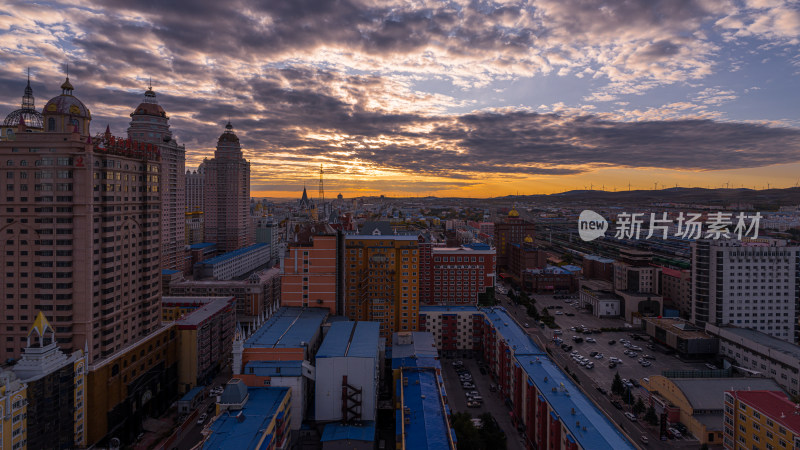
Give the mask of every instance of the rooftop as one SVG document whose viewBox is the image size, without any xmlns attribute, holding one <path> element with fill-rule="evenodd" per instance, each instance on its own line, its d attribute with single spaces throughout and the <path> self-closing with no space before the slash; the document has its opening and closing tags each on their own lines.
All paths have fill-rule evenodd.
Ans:
<svg viewBox="0 0 800 450">
<path fill-rule="evenodd" d="M 194 398 L 194 397 L 205 390 L 205 386 L 197 386 L 186 393 L 180 400 L 180 401 L 187 402 L 191 402 Z"/>
<path fill-rule="evenodd" d="M 162 274 L 165 275 L 169 275 L 179 273 L 181 273 L 181 271 L 168 269 L 162 269 Z"/>
<path fill-rule="evenodd" d="M 310 343 L 319 330 L 330 311 L 326 308 L 282 307 L 249 338 L 245 341 L 244 348 L 298 348 L 303 343 Z"/>
<path fill-rule="evenodd" d="M 220 255 L 197 263 L 195 264 L 204 265 L 212 265 L 230 260 L 248 253 L 265 247 L 269 247 L 269 244 L 263 243 L 259 243 L 253 245 L 229 252 Z"/>
<path fill-rule="evenodd" d="M 419 309 L 420 313 L 429 312 L 473 312 L 477 313 L 479 310 L 476 306 L 464 305 L 420 305 Z"/>
<path fill-rule="evenodd" d="M 713 337 L 708 334 L 701 328 L 699 328 L 690 323 L 685 320 L 678 318 L 667 318 L 645 317 L 641 319 L 646 322 L 650 322 L 659 327 L 684 339 L 713 339 Z"/>
<path fill-rule="evenodd" d="M 774 421 L 779 423 L 796 434 L 800 434 L 800 416 L 798 413 L 797 405 L 789 399 L 785 393 L 780 391 L 755 390 L 757 391 L 741 391 L 729 392 L 730 394 L 767 416 Z"/>
<path fill-rule="evenodd" d="M 634 448 L 631 444 L 614 425 L 558 367 L 545 355 L 517 355 L 517 367 L 521 367 L 528 375 L 528 383 L 536 385 L 539 391 L 562 421 L 564 425 L 581 448 L 590 448 L 594 450 L 611 449 L 617 450 Z"/>
<path fill-rule="evenodd" d="M 608 258 L 603 257 L 596 255 L 584 255 L 583 258 L 587 260 L 592 260 L 597 261 L 601 263 L 611 263 L 615 262 L 615 260 Z"/>
<path fill-rule="evenodd" d="M 213 243 L 195 243 L 197 244 L 192 244 L 188 247 L 192 250 L 202 249 L 214 246 L 217 244 Z"/>
<path fill-rule="evenodd" d="M 210 426 L 211 433 L 203 444 L 203 449 L 229 449 L 244 450 L 265 448 L 274 437 L 272 433 L 267 435 L 267 442 L 261 442 L 262 436 L 275 416 L 281 404 L 289 394 L 289 387 L 260 387 L 258 388 L 248 388 L 249 399 L 241 411 L 231 411 L 221 414 Z"/>
<path fill-rule="evenodd" d="M 230 296 L 226 297 L 162 297 L 162 306 L 171 303 L 176 305 L 187 306 L 198 305 L 197 309 L 185 315 L 176 321 L 176 325 L 180 328 L 200 325 L 208 319 L 228 308 L 232 308 L 235 301 L 235 297 Z"/>
<path fill-rule="evenodd" d="M 766 390 L 783 391 L 780 387 L 774 380 L 766 378 L 674 378 L 670 381 L 679 388 L 694 410 L 702 410 L 707 411 L 723 409 L 724 398 L 723 393 L 727 390 Z"/>
<path fill-rule="evenodd" d="M 245 364 L 243 373 L 248 374 L 253 374 L 257 376 L 267 376 L 271 377 L 275 376 L 280 377 L 293 377 L 302 375 L 302 361 L 270 361 L 258 360 L 256 361 L 250 361 Z"/>
<path fill-rule="evenodd" d="M 400 333 L 395 332 L 392 336 L 392 341 L 391 356 L 393 369 L 404 367 L 442 367 L 438 358 L 438 353 L 433 335 L 428 332 L 409 332 L 413 341 L 409 344 L 399 344 Z"/>
<path fill-rule="evenodd" d="M 800 346 L 794 344 L 749 328 L 742 328 L 729 326 L 720 327 L 720 331 L 725 331 L 733 334 L 743 339 L 746 339 L 763 346 L 768 347 L 769 351 L 777 351 L 795 359 L 800 359 Z"/>
<path fill-rule="evenodd" d="M 377 358 L 378 354 L 378 346 L 380 335 L 380 323 L 376 322 L 361 322 L 339 321 L 332 324 L 316 355 L 317 358 L 334 357 L 354 357 Z"/>
<path fill-rule="evenodd" d="M 348 425 L 337 423 L 330 423 L 325 425 L 321 440 L 322 442 L 343 440 L 360 441 L 366 441 L 371 442 L 375 440 L 375 421 L 366 421 Z"/>
<path fill-rule="evenodd" d="M 398 423 L 396 427 L 396 434 L 404 430 L 404 436 L 405 448 L 418 450 L 431 449 L 455 449 L 451 443 L 455 440 L 454 433 L 450 428 L 447 419 L 448 409 L 443 403 L 441 398 L 445 395 L 441 378 L 433 369 L 415 369 L 402 369 L 402 378 L 409 380 L 398 384 L 398 389 L 403 389 L 403 396 L 402 409 L 396 412 Z M 409 418 L 409 423 L 403 423 L 403 415 Z M 405 407 L 409 410 L 408 415 L 403 412 Z"/>
<path fill-rule="evenodd" d="M 516 355 L 539 355 L 544 353 L 514 320 L 509 315 L 504 307 L 492 307 L 483 309 L 487 319 L 493 323 L 494 329 L 501 334 Z"/>
</svg>

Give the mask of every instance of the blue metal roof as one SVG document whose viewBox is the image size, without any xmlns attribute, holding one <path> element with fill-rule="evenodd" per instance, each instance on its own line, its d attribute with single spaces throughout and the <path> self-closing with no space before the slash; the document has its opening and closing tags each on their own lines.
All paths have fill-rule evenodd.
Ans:
<svg viewBox="0 0 800 450">
<path fill-rule="evenodd" d="M 476 306 L 464 305 L 422 305 L 419 307 L 420 313 L 429 312 L 478 312 L 479 310 Z"/>
<path fill-rule="evenodd" d="M 543 352 L 523 329 L 518 326 L 508 313 L 504 307 L 492 307 L 483 309 L 488 320 L 491 321 L 494 327 L 497 331 L 504 338 L 515 354 L 519 355 L 532 354 L 543 354 Z"/>
<path fill-rule="evenodd" d="M 181 272 L 177 270 L 166 269 L 162 269 L 162 274 L 164 275 L 168 275 L 177 273 Z"/>
<path fill-rule="evenodd" d="M 302 375 L 302 361 L 250 361 L 245 364 L 243 374 L 253 374 L 259 376 L 282 377 L 294 377 Z"/>
<path fill-rule="evenodd" d="M 469 248 L 475 250 L 491 250 L 492 248 L 489 244 L 481 243 L 471 243 L 469 244 L 464 244 L 463 247 Z"/>
<path fill-rule="evenodd" d="M 284 399 L 289 395 L 287 387 L 260 387 L 258 388 L 248 388 L 249 398 L 241 412 L 244 419 L 240 421 L 237 417 L 238 412 L 234 411 L 223 413 L 211 424 L 211 434 L 203 444 L 203 449 L 257 450 L 260 441 L 264 431 L 268 427 Z M 268 439 L 272 439 L 271 434 Z"/>
<path fill-rule="evenodd" d="M 188 247 L 193 250 L 194 250 L 206 248 L 217 245 L 214 243 L 198 243 L 194 244 L 192 244 Z"/>
<path fill-rule="evenodd" d="M 186 393 L 180 400 L 180 401 L 187 402 L 191 402 L 194 398 L 195 396 L 204 391 L 205 387 L 206 386 L 197 386 Z"/>
<path fill-rule="evenodd" d="M 516 358 L 522 368 L 554 411 L 574 438 L 582 448 L 618 450 L 635 448 L 597 407 L 589 399 L 574 383 L 571 378 L 566 375 L 547 356 L 525 355 L 520 355 Z"/>
<path fill-rule="evenodd" d="M 428 332 L 412 332 L 412 343 L 404 345 L 398 344 L 398 333 L 394 333 L 392 337 L 393 344 L 391 350 L 392 367 L 395 369 L 402 367 L 442 367 L 438 358 L 438 353 L 433 335 Z"/>
<path fill-rule="evenodd" d="M 355 322 L 345 321 L 347 322 L 336 322 L 331 325 L 322 344 L 317 352 L 316 358 L 335 357 L 356 357 L 377 358 L 378 354 L 378 346 L 380 338 L 380 323 L 363 321 Z"/>
<path fill-rule="evenodd" d="M 319 330 L 330 311 L 326 308 L 282 307 L 249 338 L 244 343 L 244 348 L 300 348 L 302 342 L 310 343 Z"/>
<path fill-rule="evenodd" d="M 409 407 L 409 413 L 405 415 L 410 419 L 408 424 L 399 424 L 396 432 L 400 433 L 402 425 L 405 431 L 404 439 L 406 448 L 417 450 L 430 449 L 438 450 L 451 448 L 448 436 L 451 432 L 447 420 L 447 411 L 443 406 L 441 397 L 445 395 L 443 385 L 440 393 L 436 372 L 432 369 L 404 369 L 401 374 L 403 378 L 408 380 L 407 386 L 405 381 L 398 382 L 398 392 L 402 387 L 403 393 L 403 401 L 402 408 L 396 412 L 397 418 L 402 422 L 405 407 Z"/>
<path fill-rule="evenodd" d="M 226 261 L 235 258 L 263 247 L 269 247 L 269 244 L 263 243 L 260 243 L 225 253 L 209 259 L 198 262 L 196 265 L 212 265 Z"/>
<path fill-rule="evenodd" d="M 344 440 L 367 441 L 375 441 L 375 421 L 363 421 L 356 425 L 344 425 L 340 423 L 330 423 L 325 425 L 321 440 L 322 442 Z"/>
</svg>

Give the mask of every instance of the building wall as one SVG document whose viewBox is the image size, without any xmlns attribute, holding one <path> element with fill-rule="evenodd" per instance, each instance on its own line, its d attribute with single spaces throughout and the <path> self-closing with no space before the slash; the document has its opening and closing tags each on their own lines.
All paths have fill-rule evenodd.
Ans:
<svg viewBox="0 0 800 450">
<path fill-rule="evenodd" d="M 420 312 L 419 321 L 419 331 L 427 331 L 433 334 L 438 349 L 445 355 L 461 351 L 481 350 L 480 344 L 483 328 L 481 324 L 483 320 L 483 314 L 476 311 L 433 311 L 428 310 Z"/>
<path fill-rule="evenodd" d="M 432 303 L 437 304 L 459 304 L 476 305 L 479 294 L 485 293 L 488 288 L 494 288 L 496 257 L 496 250 L 475 250 L 460 248 L 456 249 L 440 247 L 432 249 L 431 254 L 432 261 L 430 265 L 430 288 Z"/>
<path fill-rule="evenodd" d="M 795 431 L 780 425 L 780 418 L 771 416 L 744 399 L 739 398 L 736 391 L 726 391 L 724 396 L 725 406 L 723 445 L 726 450 L 749 449 L 753 448 L 780 449 L 788 448 L 795 449 L 800 447 L 800 435 Z"/>
<path fill-rule="evenodd" d="M 88 344 L 90 361 L 96 361 L 145 336 L 158 326 L 160 285 L 160 163 L 156 149 L 150 145 L 108 136 L 86 143 L 88 136 L 71 133 L 25 133 L 12 142 L 0 142 L 0 166 L 7 172 L 6 183 L 0 184 L 0 196 L 5 199 L 0 215 L 0 231 L 5 239 L 4 252 L 0 253 L 0 264 L 13 276 L 5 278 L 4 303 L 15 312 L 6 315 L 4 334 L 18 345 L 0 345 L 0 360 L 19 357 L 28 325 L 39 309 L 51 315 L 60 347 L 68 354 Z"/>
<path fill-rule="evenodd" d="M 89 366 L 86 381 L 87 445 L 102 444 L 112 437 L 119 437 L 123 444 L 132 443 L 141 430 L 145 415 L 155 417 L 164 413 L 178 396 L 178 345 L 177 332 L 173 324 L 165 326 L 110 358 L 104 360 L 99 364 Z"/>
<path fill-rule="evenodd" d="M 357 420 L 376 420 L 377 400 L 379 375 L 377 364 L 377 358 L 349 357 L 325 357 L 316 359 L 316 375 L 314 399 L 315 403 L 315 421 L 329 421 L 342 420 L 342 396 L 343 376 L 347 376 L 347 383 L 351 386 L 362 389 L 361 396 L 361 417 Z"/>
<path fill-rule="evenodd" d="M 680 270 L 666 268 L 662 268 L 662 274 L 661 291 L 665 304 L 677 308 L 681 317 L 687 318 L 691 318 L 691 271 L 686 269 Z"/>
<path fill-rule="evenodd" d="M 0 404 L 0 444 L 3 449 L 17 450 L 26 448 L 28 436 L 27 417 L 28 410 L 27 385 L 21 382 L 10 372 L 3 373 L 3 369 L 0 369 Z"/>
<path fill-rule="evenodd" d="M 534 224 L 521 219 L 518 217 L 509 217 L 504 221 L 495 224 L 495 243 L 497 251 L 497 266 L 505 268 L 509 267 L 509 259 L 511 250 L 510 246 L 513 244 L 522 244 L 525 238 L 529 236 L 535 240 L 535 228 Z"/>
<path fill-rule="evenodd" d="M 309 245 L 290 245 L 288 255 L 282 259 L 281 264 L 282 273 L 281 278 L 281 306 L 308 306 L 328 308 L 332 314 L 337 314 L 337 236 L 313 236 L 313 243 Z"/>
<path fill-rule="evenodd" d="M 246 274 L 249 272 L 269 263 L 270 246 L 265 244 L 260 244 L 257 246 L 247 247 L 248 251 L 240 250 L 235 256 L 225 259 L 217 261 L 209 260 L 199 262 L 195 264 L 194 272 L 196 278 L 213 278 L 219 280 L 229 280 Z"/>
<path fill-rule="evenodd" d="M 376 321 L 381 323 L 381 336 L 389 338 L 394 331 L 418 331 L 419 279 L 418 243 L 416 237 L 386 236 L 368 236 L 354 235 L 346 237 L 345 271 L 346 287 L 345 313 L 352 320 Z"/>
</svg>

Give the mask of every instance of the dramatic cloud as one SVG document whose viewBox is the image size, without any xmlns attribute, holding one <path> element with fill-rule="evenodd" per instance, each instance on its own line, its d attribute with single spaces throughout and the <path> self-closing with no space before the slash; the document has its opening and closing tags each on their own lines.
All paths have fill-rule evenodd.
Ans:
<svg viewBox="0 0 800 450">
<path fill-rule="evenodd" d="M 407 190 L 455 189 L 498 177 L 548 177 L 581 174 L 607 167 L 696 171 L 724 170 L 792 163 L 799 159 L 798 128 L 764 125 L 770 123 L 797 125 L 796 117 L 761 106 L 756 115 L 746 105 L 768 88 L 746 71 L 771 61 L 796 78 L 800 59 L 796 49 L 800 20 L 796 3 L 774 0 L 608 0 L 601 2 L 578 0 L 497 1 L 367 0 L 230 1 L 202 0 L 155 1 L 83 0 L 72 2 L 10 2 L 0 16 L 0 107 L 7 111 L 19 104 L 24 68 L 31 67 L 39 106 L 56 92 L 67 66 L 77 94 L 93 111 L 95 132 L 110 124 L 116 134 L 124 134 L 130 114 L 150 77 L 178 138 L 187 145 L 189 168 L 210 154 L 224 122 L 231 118 L 254 166 L 254 186 L 280 190 L 300 183 L 321 163 L 349 189 L 366 190 L 389 183 Z M 719 70 L 743 74 L 741 83 L 718 79 Z M 414 185 L 397 182 L 414 175 Z"/>
</svg>

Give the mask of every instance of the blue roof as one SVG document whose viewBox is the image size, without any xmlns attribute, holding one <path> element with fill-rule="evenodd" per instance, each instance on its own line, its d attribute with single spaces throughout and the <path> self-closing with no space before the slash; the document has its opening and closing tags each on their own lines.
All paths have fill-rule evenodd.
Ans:
<svg viewBox="0 0 800 450">
<path fill-rule="evenodd" d="M 168 275 L 178 273 L 180 273 L 180 271 L 176 270 L 166 269 L 162 269 L 162 274 L 164 275 Z"/>
<path fill-rule="evenodd" d="M 441 450 L 451 448 L 448 436 L 451 432 L 447 420 L 447 411 L 443 406 L 441 397 L 445 396 L 443 384 L 440 392 L 436 372 L 432 369 L 403 369 L 401 376 L 408 379 L 408 383 L 398 382 L 398 395 L 401 387 L 403 391 L 403 401 L 402 408 L 395 413 L 398 420 L 403 421 L 404 408 L 409 407 L 409 413 L 405 416 L 409 418 L 409 424 L 397 424 L 396 434 L 401 432 L 401 425 L 405 430 L 405 447 L 416 450 L 431 449 Z"/>
<path fill-rule="evenodd" d="M 571 272 L 578 272 L 582 271 L 582 267 L 574 265 L 563 265 L 565 266 L 560 266 L 564 269 Z"/>
<path fill-rule="evenodd" d="M 402 367 L 442 367 L 438 358 L 438 353 L 433 335 L 428 332 L 412 332 L 412 343 L 403 345 L 398 344 L 398 333 L 394 333 L 392 337 L 393 344 L 391 350 L 392 368 L 395 369 Z"/>
<path fill-rule="evenodd" d="M 377 358 L 378 354 L 378 346 L 380 335 L 380 323 L 376 322 L 361 322 L 341 321 L 332 324 L 316 355 L 317 358 L 332 357 L 360 357 Z"/>
<path fill-rule="evenodd" d="M 194 244 L 192 244 L 188 247 L 193 250 L 194 250 L 206 248 L 217 245 L 214 243 L 198 243 Z"/>
<path fill-rule="evenodd" d="M 597 255 L 584 255 L 583 257 L 584 259 L 593 260 L 597 261 L 601 263 L 612 263 L 616 261 L 614 260 L 609 258 L 605 258 Z"/>
<path fill-rule="evenodd" d="M 240 256 L 263 247 L 269 247 L 269 244 L 263 243 L 259 243 L 253 245 L 229 252 L 225 253 L 209 259 L 196 263 L 196 265 L 212 265 L 226 261 Z"/>
<path fill-rule="evenodd" d="M 219 449 L 256 450 L 265 430 L 273 419 L 280 405 L 288 394 L 289 387 L 260 387 L 258 388 L 248 388 L 248 400 L 241 412 L 244 419 L 240 421 L 237 417 L 238 411 L 227 412 L 220 415 L 210 426 L 211 434 L 203 444 L 203 449 Z"/>
<path fill-rule="evenodd" d="M 296 377 L 302 375 L 302 361 L 271 361 L 262 360 L 258 361 L 250 361 L 245 364 L 243 374 L 253 374 L 259 376 L 282 377 Z"/>
<path fill-rule="evenodd" d="M 618 450 L 635 448 L 597 407 L 588 398 L 574 383 L 571 378 L 566 375 L 547 356 L 525 355 L 518 355 L 516 358 L 522 368 L 554 411 L 559 416 L 565 427 L 582 448 L 588 448 L 600 450 L 609 449 Z"/>
<path fill-rule="evenodd" d="M 488 321 L 492 322 L 495 329 L 506 341 L 516 355 L 534 354 L 543 354 L 543 352 L 534 342 L 530 337 L 509 315 L 503 306 L 483 309 Z"/>
<path fill-rule="evenodd" d="M 479 310 L 476 306 L 464 305 L 422 305 L 419 307 L 420 313 L 429 312 L 478 312 Z"/>
<path fill-rule="evenodd" d="M 294 348 L 301 347 L 301 342 L 311 343 L 330 311 L 326 308 L 282 307 L 244 342 L 244 348 Z"/>
<path fill-rule="evenodd" d="M 469 244 L 464 244 L 463 247 L 469 248 L 475 250 L 491 250 L 491 246 L 487 244 L 483 243 L 471 243 Z"/>
<path fill-rule="evenodd" d="M 180 401 L 187 402 L 191 402 L 194 398 L 195 396 L 204 391 L 205 387 L 206 386 L 197 386 L 186 393 L 180 400 Z"/>
<path fill-rule="evenodd" d="M 321 440 L 322 442 L 344 440 L 366 441 L 370 442 L 375 440 L 375 421 L 363 421 L 356 425 L 344 425 L 340 423 L 330 423 L 325 425 Z"/>
</svg>

